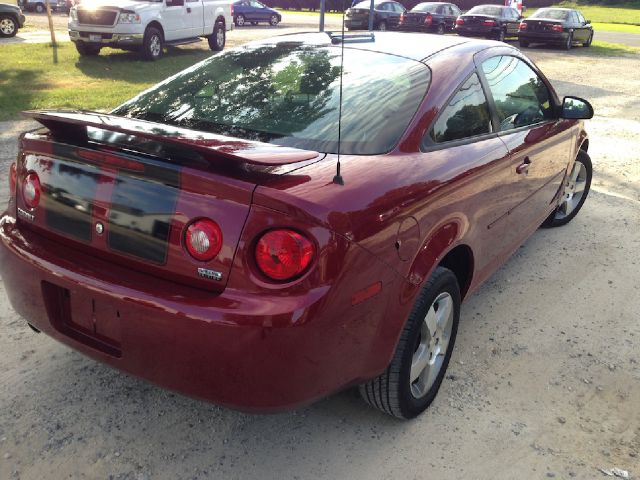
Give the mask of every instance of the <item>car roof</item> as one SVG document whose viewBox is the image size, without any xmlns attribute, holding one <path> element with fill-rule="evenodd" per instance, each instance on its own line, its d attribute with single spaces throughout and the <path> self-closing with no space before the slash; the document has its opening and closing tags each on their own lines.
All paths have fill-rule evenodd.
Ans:
<svg viewBox="0 0 640 480">
<path fill-rule="evenodd" d="M 555 10 L 568 11 L 572 11 L 576 10 L 571 8 L 557 7 L 540 7 L 539 11 L 540 10 Z"/>
<path fill-rule="evenodd" d="M 470 10 L 475 8 L 484 7 L 497 7 L 503 9 L 510 8 L 514 8 L 512 7 L 503 5 L 493 4 L 480 4 L 482 5 L 477 5 L 473 6 Z"/>
<path fill-rule="evenodd" d="M 361 41 L 369 32 L 361 32 L 357 34 L 351 34 L 345 31 L 345 37 L 352 37 L 361 40 L 350 43 L 345 43 L 345 48 L 373 51 L 393 55 L 404 57 L 418 61 L 423 61 L 439 53 L 464 46 L 465 50 L 470 48 L 477 51 L 493 46 L 504 46 L 504 43 L 488 40 L 472 39 L 466 37 L 419 33 L 397 32 L 373 32 L 374 41 Z M 332 43 L 331 36 L 340 38 L 341 32 L 292 33 L 257 41 L 249 43 L 253 45 L 299 42 L 304 45 L 315 46 L 339 46 L 340 43 Z"/>
</svg>

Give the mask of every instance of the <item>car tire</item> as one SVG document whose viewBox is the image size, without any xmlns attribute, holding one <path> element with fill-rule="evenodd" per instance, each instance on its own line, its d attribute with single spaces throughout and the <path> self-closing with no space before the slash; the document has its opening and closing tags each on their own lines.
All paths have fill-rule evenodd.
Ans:
<svg viewBox="0 0 640 480">
<path fill-rule="evenodd" d="M 246 21 L 244 15 L 240 14 L 236 16 L 234 21 L 235 21 L 236 26 L 241 27 L 245 25 Z"/>
<path fill-rule="evenodd" d="M 39 3 L 34 6 L 36 14 L 37 13 L 44 13 L 46 10 L 45 4 L 41 3 Z"/>
<path fill-rule="evenodd" d="M 444 24 L 438 24 L 436 32 L 437 34 L 442 35 L 445 33 L 445 28 Z"/>
<path fill-rule="evenodd" d="M 502 42 L 504 42 L 505 41 L 506 33 L 504 29 L 500 29 L 497 33 L 496 36 L 496 40 Z"/>
<path fill-rule="evenodd" d="M 273 26 L 277 26 L 280 20 L 279 20 L 278 16 L 274 14 L 275 15 L 271 15 L 269 22 L 270 25 Z"/>
<path fill-rule="evenodd" d="M 10 15 L 0 15 L 0 37 L 4 37 L 6 38 L 15 36 L 18 30 L 18 25 L 14 17 Z"/>
<path fill-rule="evenodd" d="M 564 45 L 564 49 L 568 51 L 572 48 L 573 42 L 573 34 L 574 33 L 570 32 Z"/>
<path fill-rule="evenodd" d="M 525 48 L 529 47 L 530 44 L 528 40 L 519 39 L 519 45 L 521 48 Z"/>
<path fill-rule="evenodd" d="M 589 37 L 587 41 L 584 44 L 583 42 L 583 47 L 590 47 L 592 43 L 593 37 L 593 32 L 591 32 Z"/>
<path fill-rule="evenodd" d="M 142 51 L 142 55 L 145 60 L 154 61 L 162 57 L 164 44 L 163 35 L 161 31 L 156 27 L 150 26 L 145 31 L 143 39 Z"/>
<path fill-rule="evenodd" d="M 220 21 L 216 21 L 214 28 L 213 33 L 207 38 L 209 46 L 212 51 L 223 51 L 226 41 L 226 33 L 224 24 Z"/>
<path fill-rule="evenodd" d="M 451 270 L 438 266 L 420 291 L 410 315 L 403 329 L 391 362 L 384 373 L 360 386 L 359 390 L 364 400 L 370 405 L 390 415 L 404 419 L 414 418 L 424 411 L 433 401 L 443 380 L 455 342 L 459 319 L 461 298 L 457 279 Z"/>
<path fill-rule="evenodd" d="M 589 155 L 585 151 L 580 150 L 577 156 L 571 171 L 565 181 L 562 197 L 558 206 L 547 218 L 542 225 L 544 227 L 555 227 L 562 226 L 570 222 L 578 213 L 582 207 L 589 193 L 592 177 L 592 163 Z"/>
<path fill-rule="evenodd" d="M 76 42 L 75 45 L 76 49 L 81 56 L 96 56 L 100 53 L 101 49 L 101 45 L 89 44 L 82 42 Z"/>
<path fill-rule="evenodd" d="M 381 21 L 378 26 L 378 30 L 381 31 L 386 31 L 387 29 L 387 23 L 385 21 Z"/>
</svg>

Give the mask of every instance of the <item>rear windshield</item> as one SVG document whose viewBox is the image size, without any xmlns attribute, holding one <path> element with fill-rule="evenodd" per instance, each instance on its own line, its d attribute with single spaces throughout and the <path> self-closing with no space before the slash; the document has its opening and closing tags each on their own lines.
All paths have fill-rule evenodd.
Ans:
<svg viewBox="0 0 640 480">
<path fill-rule="evenodd" d="M 430 12 L 432 13 L 436 11 L 439 4 L 427 3 L 422 3 L 417 5 L 410 11 L 419 12 Z"/>
<path fill-rule="evenodd" d="M 478 14 L 496 16 L 501 16 L 502 8 L 497 6 L 483 5 L 485 6 L 478 6 L 474 7 L 467 12 L 469 14 Z"/>
<path fill-rule="evenodd" d="M 338 152 L 338 126 L 340 91 L 340 47 L 303 45 L 297 42 L 249 45 L 214 56 L 146 91 L 114 110 L 114 114 L 241 138 L 330 153 Z M 430 70 L 423 64 L 403 57 L 353 49 L 344 47 L 344 63 L 341 143 L 340 152 L 354 154 L 374 154 L 388 152 L 396 145 L 416 111 L 429 86 Z"/>
<path fill-rule="evenodd" d="M 532 14 L 530 18 L 542 18 L 558 20 L 566 20 L 570 12 L 566 10 L 552 9 L 541 9 Z"/>
<path fill-rule="evenodd" d="M 361 2 L 360 2 L 353 6 L 352 8 L 363 9 L 370 9 L 371 3 L 370 1 L 366 0 Z M 374 5 L 374 9 L 379 7 L 381 2 L 375 2 Z"/>
</svg>

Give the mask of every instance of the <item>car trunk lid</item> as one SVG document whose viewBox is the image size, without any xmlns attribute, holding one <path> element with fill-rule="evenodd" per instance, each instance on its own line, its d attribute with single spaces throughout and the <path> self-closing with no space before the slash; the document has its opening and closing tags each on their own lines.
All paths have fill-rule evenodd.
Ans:
<svg viewBox="0 0 640 480">
<path fill-rule="evenodd" d="M 188 130 L 119 117 L 85 112 L 31 112 L 30 115 L 48 128 L 48 132 L 30 133 L 22 138 L 18 169 L 18 186 L 22 185 L 27 174 L 36 173 L 40 183 L 40 204 L 31 209 L 23 193 L 16 198 L 18 220 L 22 226 L 64 243 L 70 247 L 150 274 L 218 292 L 224 289 L 256 185 L 288 164 L 318 159 L 318 153 Z M 216 222 L 222 231 L 221 252 L 210 261 L 199 261 L 189 255 L 185 243 L 185 229 L 193 220 L 208 218 Z"/>
</svg>

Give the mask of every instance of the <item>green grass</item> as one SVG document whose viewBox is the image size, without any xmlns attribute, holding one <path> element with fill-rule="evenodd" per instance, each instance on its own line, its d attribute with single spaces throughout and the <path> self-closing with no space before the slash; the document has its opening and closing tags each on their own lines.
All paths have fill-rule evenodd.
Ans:
<svg viewBox="0 0 640 480">
<path fill-rule="evenodd" d="M 636 2 L 623 4 L 614 6 L 584 5 L 571 2 L 562 2 L 560 6 L 571 8 L 576 8 L 588 19 L 592 22 L 599 23 L 608 23 L 621 24 L 640 25 L 640 3 Z"/>
<path fill-rule="evenodd" d="M 626 33 L 631 33 L 640 34 L 640 26 L 636 25 L 623 24 L 607 23 L 602 23 L 592 22 L 593 27 L 595 31 L 619 32 Z"/>
<path fill-rule="evenodd" d="M 79 108 L 95 110 L 110 109 L 148 87 L 185 68 L 212 55 L 209 50 L 191 48 L 171 49 L 161 60 L 151 63 L 140 60 L 137 54 L 104 48 L 99 57 L 80 58 L 71 42 L 63 42 L 57 50 L 58 64 L 53 63 L 54 49 L 45 44 L 2 45 L 1 49 L 3 66 L 0 70 L 0 121 L 15 119 L 21 110 L 48 108 Z"/>
<path fill-rule="evenodd" d="M 622 44 L 612 43 L 594 40 L 590 48 L 584 49 L 576 49 L 579 53 L 583 51 L 587 54 L 612 57 L 617 57 L 632 54 L 636 54 L 640 53 L 640 48 L 628 46 Z"/>
</svg>

